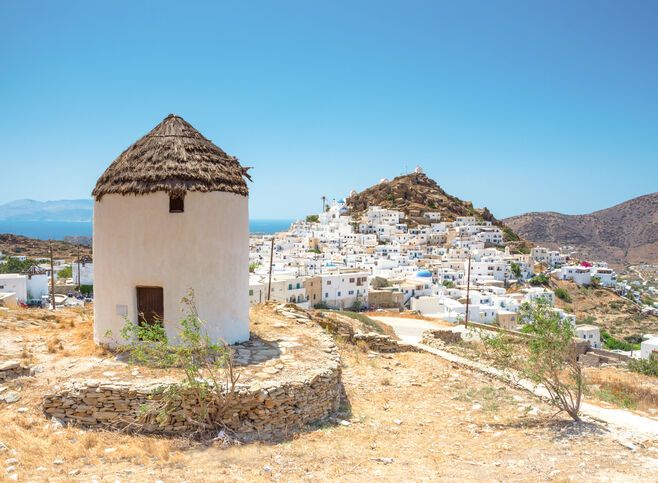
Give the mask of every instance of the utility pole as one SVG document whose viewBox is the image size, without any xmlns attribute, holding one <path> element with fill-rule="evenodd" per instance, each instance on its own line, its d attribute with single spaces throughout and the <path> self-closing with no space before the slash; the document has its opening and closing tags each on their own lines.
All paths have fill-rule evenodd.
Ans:
<svg viewBox="0 0 658 483">
<path fill-rule="evenodd" d="M 467 328 L 469 315 L 470 295 L 470 289 L 471 267 L 471 255 L 470 251 L 469 251 L 467 275 L 467 294 L 466 307 L 464 323 L 465 328 Z"/>
<path fill-rule="evenodd" d="M 274 241 L 274 235 L 272 235 L 271 245 L 270 258 L 269 275 L 268 288 L 267 301 L 270 301 L 271 293 L 272 268 L 273 264 Z"/>
<path fill-rule="evenodd" d="M 81 277 L 80 258 L 80 246 L 78 243 L 77 248 L 77 258 L 78 278 L 78 286 L 77 290 L 80 291 L 81 281 Z"/>
<path fill-rule="evenodd" d="M 50 266 L 51 284 L 51 305 L 53 310 L 55 310 L 55 288 L 54 267 L 53 254 L 52 241 L 49 241 Z"/>
</svg>

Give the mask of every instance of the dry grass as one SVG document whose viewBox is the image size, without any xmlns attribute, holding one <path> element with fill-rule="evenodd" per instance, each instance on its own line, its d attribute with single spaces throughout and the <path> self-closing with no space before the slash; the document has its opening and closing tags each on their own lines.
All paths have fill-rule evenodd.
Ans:
<svg viewBox="0 0 658 483">
<path fill-rule="evenodd" d="M 177 447 L 184 447 L 184 442 L 156 437 L 135 436 L 99 431 L 85 431 L 81 429 L 66 427 L 55 430 L 35 408 L 27 413 L 17 413 L 13 411 L 4 411 L 0 416 L 0 441 L 8 447 L 9 454 L 15 454 L 20 463 L 19 472 L 27 471 L 47 477 L 64 474 L 73 469 L 80 469 L 86 467 L 98 467 L 109 462 L 121 462 L 134 465 L 152 464 L 156 462 L 169 462 L 173 457 L 172 451 Z M 55 460 L 62 460 L 63 464 L 55 464 Z M 45 467 L 46 471 L 38 471 L 39 467 Z"/>
<path fill-rule="evenodd" d="M 572 312 L 580 320 L 590 317 L 594 318 L 593 323 L 608 331 L 613 337 L 622 338 L 626 336 L 658 332 L 658 316 L 642 316 L 639 312 L 638 306 L 608 289 L 580 287 L 573 282 L 551 280 L 551 288 L 560 287 L 567 291 L 572 299 L 572 303 L 566 303 L 560 299 L 556 299 L 556 306 Z"/>
<path fill-rule="evenodd" d="M 636 409 L 649 412 L 654 415 L 658 415 L 652 411 L 658 410 L 658 379 L 622 369 L 611 367 L 585 369 L 585 376 L 588 384 L 598 386 L 598 392 L 596 386 L 590 392 L 592 396 L 609 403 L 624 406 L 630 409 Z"/>
<path fill-rule="evenodd" d="M 227 480 L 256 481 L 271 479 L 282 481 L 414 481 L 429 480 L 454 481 L 530 481 L 564 479 L 647 481 L 654 477 L 658 467 L 649 465 L 649 458 L 656 453 L 655 442 L 646 442 L 631 453 L 605 434 L 589 426 L 577 426 L 565 419 L 548 417 L 555 411 L 530 395 L 427 354 L 417 353 L 374 355 L 344 342 L 338 342 L 342 360 L 346 400 L 337 418 L 350 421 L 348 425 L 321 423 L 278 444 L 260 443 L 229 447 L 191 445 L 188 441 L 66 427 L 54 430 L 39 408 L 44 393 L 58 380 L 42 375 L 14 380 L 7 386 L 21 394 L 21 401 L 0 409 L 0 439 L 9 449 L 0 453 L 0 461 L 12 457 L 18 459 L 17 470 L 20 481 L 63 480 L 71 479 L 109 481 L 192 481 Z M 11 337 L 21 334 L 43 342 L 29 346 L 39 358 L 58 363 L 58 367 L 77 367 L 85 360 L 80 354 L 92 353 L 90 320 L 83 314 L 61 314 L 75 319 L 74 328 L 67 322 L 46 321 L 43 326 L 12 330 Z M 66 350 L 52 354 L 47 351 L 47 340 L 58 335 Z M 540 408 L 540 416 L 528 416 L 530 406 Z M 262 317 L 254 322 L 260 331 Z"/>
<path fill-rule="evenodd" d="M 61 340 L 58 336 L 54 336 L 49 340 L 47 345 L 47 349 L 49 353 L 55 353 L 60 351 L 64 349 L 63 344 Z"/>
</svg>

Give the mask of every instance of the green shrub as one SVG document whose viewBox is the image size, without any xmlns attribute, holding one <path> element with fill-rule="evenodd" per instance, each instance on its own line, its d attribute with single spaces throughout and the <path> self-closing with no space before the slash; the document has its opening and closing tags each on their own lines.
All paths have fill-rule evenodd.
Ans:
<svg viewBox="0 0 658 483">
<path fill-rule="evenodd" d="M 37 263 L 35 260 L 29 258 L 22 261 L 17 258 L 13 257 L 9 257 L 2 263 L 0 263 L 0 273 L 20 273 L 28 269 Z"/>
<path fill-rule="evenodd" d="M 150 367 L 163 368 L 177 367 L 182 369 L 184 375 L 180 382 L 156 388 L 149 396 L 149 401 L 140 407 L 138 418 L 141 422 L 154 422 L 163 428 L 172 424 L 172 420 L 182 415 L 184 419 L 196 425 L 198 434 L 205 432 L 210 433 L 225 428 L 224 422 L 215 415 L 221 415 L 234 394 L 238 376 L 233 369 L 232 355 L 229 347 L 222 342 L 216 343 L 212 342 L 207 334 L 204 321 L 200 320 L 196 307 L 193 290 L 189 290 L 182 302 L 186 308 L 184 318 L 180 320 L 176 343 L 172 344 L 167 337 L 164 327 L 160 324 L 140 324 L 127 320 L 120 334 L 127 343 L 121 350 L 127 352 L 129 361 L 134 364 L 142 364 Z"/>
<path fill-rule="evenodd" d="M 557 287 L 554 292 L 557 297 L 567 303 L 571 303 L 572 299 L 569 293 L 564 289 L 560 287 Z"/>
<path fill-rule="evenodd" d="M 640 373 L 645 375 L 650 376 L 658 377 L 658 360 L 636 359 L 632 359 L 628 364 L 628 369 L 634 372 Z"/>
<path fill-rule="evenodd" d="M 306 222 L 315 222 L 315 223 L 319 222 L 319 215 L 309 215 L 307 216 L 306 217 Z"/>
<path fill-rule="evenodd" d="M 66 279 L 74 277 L 73 276 L 73 270 L 71 266 L 69 266 L 57 272 L 58 279 L 59 278 Z"/>
<path fill-rule="evenodd" d="M 535 304 L 524 304 L 519 311 L 520 319 L 526 323 L 522 331 L 530 336 L 526 341 L 508 334 L 484 335 L 483 339 L 487 352 L 494 360 L 494 365 L 507 369 L 518 371 L 519 375 L 537 384 L 543 384 L 547 389 L 551 404 L 566 412 L 576 421 L 580 421 L 579 414 L 582 393 L 585 387 L 585 383 L 580 366 L 572 349 L 574 329 L 566 319 L 562 319 L 546 302 L 541 301 Z"/>
<path fill-rule="evenodd" d="M 503 230 L 504 238 L 505 241 L 519 241 L 520 239 L 518 235 L 510 228 L 507 226 L 503 226 Z"/>
<path fill-rule="evenodd" d="M 624 341 L 617 339 L 612 336 L 606 331 L 602 329 L 601 334 L 601 338 L 603 342 L 604 347 L 610 350 L 618 350 L 625 351 L 640 350 L 640 344 L 634 344 Z"/>
<path fill-rule="evenodd" d="M 545 274 L 541 273 L 537 275 L 532 277 L 529 281 L 530 284 L 534 286 L 544 285 L 548 285 L 549 281 L 549 277 Z"/>
<path fill-rule="evenodd" d="M 83 284 L 84 285 L 80 285 L 80 289 L 79 289 L 82 294 L 88 295 L 93 293 L 93 285 L 89 285 Z"/>
<path fill-rule="evenodd" d="M 643 338 L 641 334 L 632 334 L 634 335 L 626 336 L 625 335 L 624 340 L 629 343 L 634 344 L 640 344 L 643 340 Z"/>
</svg>

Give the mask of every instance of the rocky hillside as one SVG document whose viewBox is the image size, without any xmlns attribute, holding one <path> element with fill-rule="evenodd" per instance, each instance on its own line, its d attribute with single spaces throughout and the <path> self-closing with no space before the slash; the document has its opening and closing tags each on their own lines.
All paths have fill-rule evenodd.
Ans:
<svg viewBox="0 0 658 483">
<path fill-rule="evenodd" d="M 568 215 L 552 212 L 533 212 L 505 219 L 504 222 L 523 237 L 535 243 L 553 248 L 568 245 L 573 246 L 581 257 L 607 261 L 617 269 L 629 264 L 645 263 L 658 264 L 658 192 L 629 200 L 616 206 L 585 215 Z"/>
<path fill-rule="evenodd" d="M 0 251 L 6 257 L 20 255 L 30 258 L 45 257 L 49 256 L 49 242 L 44 240 L 29 238 L 24 236 L 9 234 L 0 234 Z M 78 247 L 72 243 L 61 241 L 52 241 L 54 257 L 70 261 L 76 258 Z M 80 246 L 80 256 L 86 255 L 91 256 L 91 246 Z"/>
<path fill-rule="evenodd" d="M 424 212 L 440 212 L 442 221 L 454 221 L 457 216 L 474 216 L 479 219 L 493 222 L 504 230 L 508 241 L 519 241 L 517 235 L 505 225 L 494 217 L 492 213 L 486 208 L 474 208 L 472 202 L 462 200 L 445 192 L 436 182 L 423 173 L 411 173 L 406 175 L 399 176 L 389 181 L 384 181 L 361 192 L 352 195 L 346 200 L 353 216 L 365 212 L 369 206 L 378 206 L 389 209 L 394 209 L 404 212 L 410 225 L 427 224 L 428 220 L 422 217 Z"/>
<path fill-rule="evenodd" d="M 353 214 L 363 212 L 370 206 L 376 206 L 403 211 L 408 217 L 419 223 L 426 223 L 427 221 L 421 218 L 424 212 L 433 211 L 441 212 L 443 221 L 452 221 L 458 216 L 465 216 L 474 215 L 490 221 L 494 220 L 493 215 L 485 208 L 481 210 L 475 210 L 470 202 L 464 201 L 448 194 L 433 180 L 423 173 L 413 173 L 399 176 L 390 181 L 384 181 L 350 197 L 346 200 L 351 209 Z"/>
</svg>

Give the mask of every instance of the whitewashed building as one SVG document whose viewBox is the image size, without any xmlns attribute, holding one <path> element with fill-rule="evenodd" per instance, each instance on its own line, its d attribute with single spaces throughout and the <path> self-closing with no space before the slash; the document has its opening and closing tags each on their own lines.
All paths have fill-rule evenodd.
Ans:
<svg viewBox="0 0 658 483">
<path fill-rule="evenodd" d="M 205 322 L 208 336 L 214 341 L 222 339 L 230 343 L 247 340 L 249 336 L 248 264 L 249 260 L 247 173 L 236 158 L 225 153 L 180 117 L 170 114 L 150 132 L 125 150 L 100 177 L 93 192 L 94 200 L 94 340 L 112 345 L 123 343 L 119 335 L 126 318 L 139 324 L 163 324 L 168 336 L 174 340 L 179 331 L 178 321 L 183 317 L 181 300 L 193 289 L 199 317 Z"/>
</svg>

